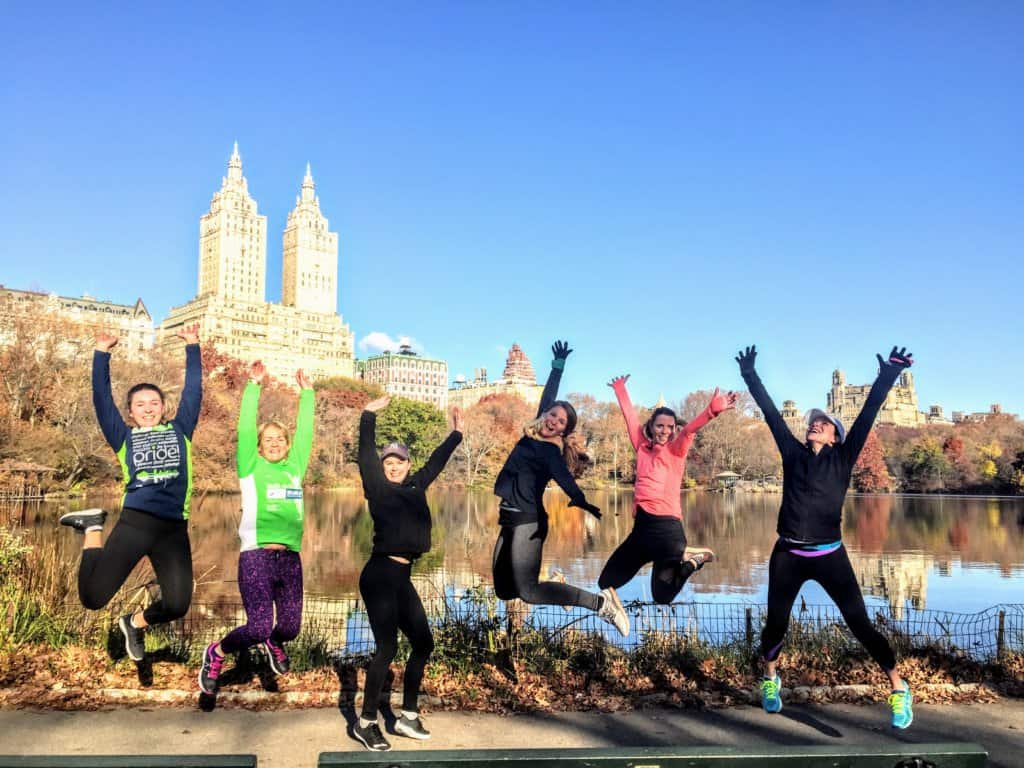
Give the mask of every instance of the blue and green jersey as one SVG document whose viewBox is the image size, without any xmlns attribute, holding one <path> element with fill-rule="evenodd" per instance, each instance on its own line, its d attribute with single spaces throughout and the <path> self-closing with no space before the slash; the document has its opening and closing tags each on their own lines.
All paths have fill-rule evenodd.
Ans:
<svg viewBox="0 0 1024 768">
<path fill-rule="evenodd" d="M 166 519 L 183 520 L 188 518 L 193 484 L 192 470 L 191 439 L 198 420 L 202 397 L 202 370 L 199 344 L 186 345 L 186 370 L 185 381 L 175 419 L 153 427 L 128 427 L 112 398 L 110 374 L 110 353 L 94 351 L 92 376 L 93 400 L 98 422 L 105 438 L 116 454 L 121 468 L 124 485 L 122 505 Z"/>
</svg>

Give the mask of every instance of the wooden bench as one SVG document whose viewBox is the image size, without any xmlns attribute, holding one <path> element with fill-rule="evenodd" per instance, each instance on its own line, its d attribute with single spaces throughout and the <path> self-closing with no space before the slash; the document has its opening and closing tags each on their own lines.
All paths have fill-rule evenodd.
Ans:
<svg viewBox="0 0 1024 768">
<path fill-rule="evenodd" d="M 326 752 L 319 755 L 318 768 L 562 768 L 569 765 L 575 768 L 724 768 L 739 766 L 782 768 L 943 768 L 984 768 L 987 763 L 987 752 L 982 746 L 970 743 L 906 744 L 825 746 L 797 746 L 637 748 L 438 750 L 375 752 Z"/>
<path fill-rule="evenodd" d="M 106 756 L 84 755 L 20 755 L 0 755 L 0 768 L 257 768 L 257 759 L 256 755 L 229 754 L 225 755 L 110 755 Z"/>
</svg>

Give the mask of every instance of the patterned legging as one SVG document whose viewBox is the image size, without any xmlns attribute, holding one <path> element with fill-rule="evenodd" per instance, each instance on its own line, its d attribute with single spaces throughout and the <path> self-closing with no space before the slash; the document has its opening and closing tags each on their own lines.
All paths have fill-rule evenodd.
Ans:
<svg viewBox="0 0 1024 768">
<path fill-rule="evenodd" d="M 240 552 L 238 571 L 238 583 L 247 617 L 247 623 L 233 630 L 220 642 L 224 653 L 235 653 L 269 639 L 279 645 L 298 636 L 301 625 L 303 594 L 303 576 L 300 555 L 294 551 L 262 548 Z M 276 627 L 274 621 L 275 606 L 277 614 Z"/>
</svg>

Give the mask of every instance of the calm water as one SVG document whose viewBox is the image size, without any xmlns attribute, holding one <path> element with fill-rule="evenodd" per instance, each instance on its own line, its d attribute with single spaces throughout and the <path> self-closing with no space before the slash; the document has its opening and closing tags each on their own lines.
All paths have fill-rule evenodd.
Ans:
<svg viewBox="0 0 1024 768">
<path fill-rule="evenodd" d="M 1024 603 L 1024 498 L 850 496 L 844 511 L 844 538 L 869 603 L 889 603 L 897 612 L 904 606 L 974 612 L 998 603 Z M 689 542 L 713 547 L 720 558 L 691 580 L 682 594 L 683 600 L 761 603 L 766 595 L 767 563 L 774 541 L 779 495 L 693 493 L 683 496 Z M 450 592 L 490 582 L 490 557 L 497 530 L 497 499 L 487 492 L 439 491 L 430 495 L 435 518 L 433 550 L 417 564 L 418 584 Z M 307 593 L 341 598 L 357 595 L 358 575 L 370 552 L 373 528 L 359 492 L 310 494 L 303 554 Z M 566 505 L 559 492 L 549 492 L 546 503 L 552 516 L 542 575 L 550 568 L 563 569 L 571 583 L 593 589 L 606 558 L 631 529 L 632 493 L 596 493 L 592 497 L 606 513 L 601 521 Z M 207 497 L 193 513 L 192 530 L 195 570 L 205 600 L 236 596 L 238 496 Z M 54 523 L 69 504 L 48 503 L 5 508 L 13 523 L 24 530 L 31 544 L 58 550 L 70 568 L 76 563 L 80 538 Z M 620 592 L 625 599 L 650 599 L 649 567 Z M 815 583 L 807 584 L 802 594 L 808 603 L 825 603 L 829 600 Z M 88 505 L 116 509 L 118 499 L 91 497 Z"/>
</svg>

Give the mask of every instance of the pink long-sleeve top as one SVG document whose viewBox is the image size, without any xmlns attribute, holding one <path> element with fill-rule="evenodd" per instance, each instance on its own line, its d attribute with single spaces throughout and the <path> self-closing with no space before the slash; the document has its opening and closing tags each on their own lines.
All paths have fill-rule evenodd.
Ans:
<svg viewBox="0 0 1024 768">
<path fill-rule="evenodd" d="M 642 427 L 623 381 L 617 381 L 613 388 L 625 420 L 630 440 L 637 454 L 636 467 L 636 478 L 634 490 L 635 507 L 641 507 L 650 514 L 668 516 L 682 520 L 680 491 L 685 470 L 687 453 L 698 431 L 714 417 L 709 405 L 666 444 L 659 445 L 646 439 L 642 431 Z"/>
</svg>

